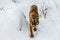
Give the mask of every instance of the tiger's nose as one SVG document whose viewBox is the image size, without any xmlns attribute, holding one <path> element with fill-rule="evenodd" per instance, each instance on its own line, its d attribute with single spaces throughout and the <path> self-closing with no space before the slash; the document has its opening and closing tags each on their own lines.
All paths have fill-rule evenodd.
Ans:
<svg viewBox="0 0 60 40">
<path fill-rule="evenodd" d="M 35 17 L 32 18 L 35 19 Z"/>
<path fill-rule="evenodd" d="M 35 20 L 34 21 L 35 23 Z"/>
</svg>

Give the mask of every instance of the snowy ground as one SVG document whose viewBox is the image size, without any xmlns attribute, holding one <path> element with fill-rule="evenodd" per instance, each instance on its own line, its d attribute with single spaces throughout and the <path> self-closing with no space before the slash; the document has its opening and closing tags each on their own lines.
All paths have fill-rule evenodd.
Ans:
<svg viewBox="0 0 60 40">
<path fill-rule="evenodd" d="M 16 2 L 11 0 L 0 0 L 0 40 L 60 40 L 60 5 L 59 4 L 60 3 L 60 0 L 16 0 Z M 29 20 L 28 20 L 29 18 L 28 18 L 29 16 L 28 15 L 29 15 L 29 9 L 32 4 L 34 4 L 37 5 L 39 9 L 39 14 L 43 13 L 41 12 L 42 8 L 41 7 L 43 7 L 43 10 L 44 8 L 48 8 L 48 10 L 47 10 L 47 16 L 46 19 L 43 17 L 43 15 L 41 15 L 41 17 L 40 17 L 40 24 L 38 25 L 38 31 L 35 33 L 35 37 L 34 38 L 31 38 L 29 37 L 29 27 L 28 26 L 29 26 Z M 22 28 L 22 31 L 19 31 L 19 28 Z M 26 19 L 25 16 L 26 16 Z M 22 24 L 24 24 L 22 25 Z M 43 4 L 44 4 L 44 5 Z M 42 5 L 43 5 L 43 6 Z M 22 27 L 21 26 L 22 26 Z"/>
</svg>

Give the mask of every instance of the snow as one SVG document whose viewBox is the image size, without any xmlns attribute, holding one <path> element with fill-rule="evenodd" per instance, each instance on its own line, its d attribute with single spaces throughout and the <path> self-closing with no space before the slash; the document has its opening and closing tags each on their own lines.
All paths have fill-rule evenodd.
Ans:
<svg viewBox="0 0 60 40">
<path fill-rule="evenodd" d="M 0 0 L 0 40 L 60 40 L 60 4 L 59 6 L 60 0 L 14 0 L 17 2 L 15 2 L 12 0 Z M 40 20 L 40 22 L 38 26 L 37 27 L 38 30 L 35 32 L 34 37 L 35 38 L 30 38 L 29 35 L 29 10 L 31 5 L 33 5 L 34 4 L 38 6 L 38 11 L 39 9 L 38 13 L 39 11 L 39 15 L 41 15 L 39 22 Z M 44 8 L 48 8 L 46 18 L 45 20 L 43 13 L 42 15 L 42 9 L 46 9 Z M 20 30 L 21 27 L 21 32 Z"/>
</svg>

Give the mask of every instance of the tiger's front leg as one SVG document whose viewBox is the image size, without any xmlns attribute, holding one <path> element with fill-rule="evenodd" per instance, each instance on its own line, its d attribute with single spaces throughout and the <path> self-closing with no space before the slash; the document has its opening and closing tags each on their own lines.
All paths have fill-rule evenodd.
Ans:
<svg viewBox="0 0 60 40">
<path fill-rule="evenodd" d="M 32 28 L 33 29 L 32 25 L 30 25 L 30 26 L 30 37 L 33 38 L 34 36 Z"/>
</svg>

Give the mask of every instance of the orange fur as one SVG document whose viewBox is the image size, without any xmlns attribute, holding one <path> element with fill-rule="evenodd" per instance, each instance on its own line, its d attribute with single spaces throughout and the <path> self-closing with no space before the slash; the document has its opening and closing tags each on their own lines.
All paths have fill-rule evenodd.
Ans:
<svg viewBox="0 0 60 40">
<path fill-rule="evenodd" d="M 32 30 L 34 26 L 34 31 L 36 31 L 37 30 L 36 25 L 40 24 L 39 23 L 39 19 L 38 8 L 36 5 L 32 5 L 30 9 L 29 15 L 30 27 L 30 37 L 34 37 L 33 30 Z"/>
</svg>

